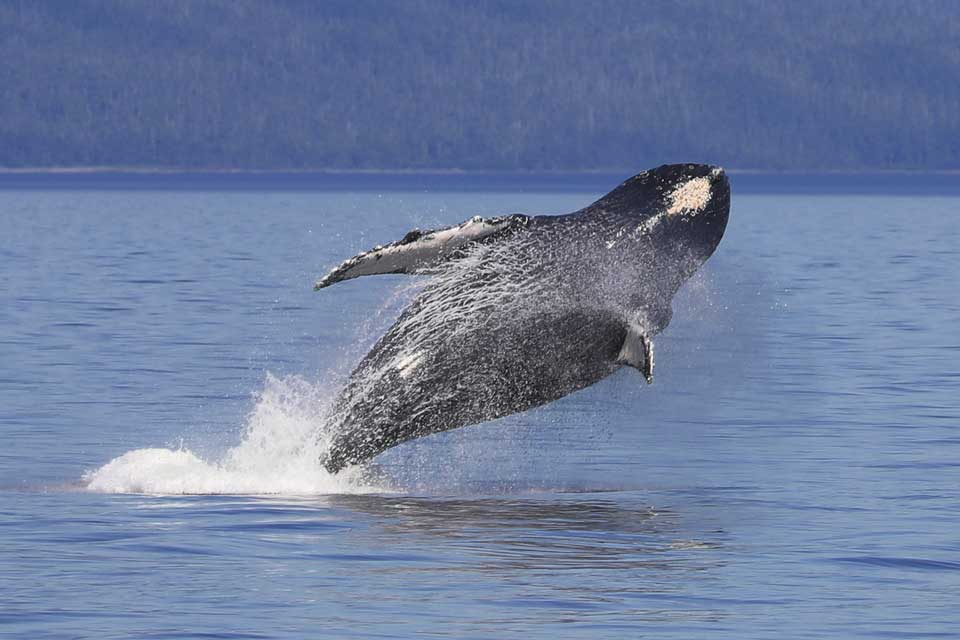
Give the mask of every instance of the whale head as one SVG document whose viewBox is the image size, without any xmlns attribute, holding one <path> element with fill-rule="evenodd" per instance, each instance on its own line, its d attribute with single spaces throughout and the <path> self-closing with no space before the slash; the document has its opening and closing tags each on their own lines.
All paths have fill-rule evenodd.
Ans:
<svg viewBox="0 0 960 640">
<path fill-rule="evenodd" d="M 604 264 L 610 263 L 616 271 L 622 271 L 630 265 L 639 272 L 634 279 L 644 281 L 644 289 L 655 289 L 666 300 L 712 255 L 722 239 L 729 218 L 730 188 L 728 179 L 722 168 L 705 164 L 670 164 L 643 172 L 627 180 L 605 196 L 585 209 L 583 213 L 599 221 L 606 231 L 605 244 L 609 253 Z"/>
<path fill-rule="evenodd" d="M 713 253 L 721 241 L 729 218 L 730 196 L 729 180 L 721 167 L 703 164 L 681 164 L 677 165 L 666 165 L 650 171 L 652 181 L 656 182 L 657 202 L 654 215 L 660 218 L 657 228 L 651 230 L 658 243 L 666 247 L 675 246 L 682 248 L 689 259 L 688 269 L 695 270 Z"/>
<path fill-rule="evenodd" d="M 665 265 L 673 263 L 681 278 L 689 277 L 716 249 L 723 236 L 729 215 L 730 189 L 728 178 L 722 168 L 705 164 L 670 164 L 643 172 L 629 179 L 608 194 L 585 209 L 585 213 L 602 220 L 610 233 L 607 239 L 607 247 L 625 251 L 639 251 L 643 256 L 653 251 L 655 260 Z"/>
</svg>

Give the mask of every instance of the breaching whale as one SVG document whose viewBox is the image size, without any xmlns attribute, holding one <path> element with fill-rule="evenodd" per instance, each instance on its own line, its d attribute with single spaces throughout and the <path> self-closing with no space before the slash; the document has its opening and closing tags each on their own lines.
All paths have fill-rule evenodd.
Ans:
<svg viewBox="0 0 960 640">
<path fill-rule="evenodd" d="M 316 283 L 315 290 L 359 276 L 393 273 L 422 274 L 433 276 L 387 332 L 356 367 L 334 404 L 324 431 L 331 440 L 322 463 L 331 473 L 364 461 L 401 442 L 429 434 L 498 418 L 547 403 L 602 380 L 623 365 L 635 367 L 651 382 L 654 362 L 653 336 L 664 329 L 672 317 L 671 300 L 679 288 L 715 250 L 723 235 L 729 214 L 729 183 L 722 169 L 699 163 L 660 166 L 632 177 L 589 206 L 568 215 L 477 217 L 452 227 L 428 231 L 413 230 L 398 241 L 366 251 L 342 263 Z"/>
</svg>

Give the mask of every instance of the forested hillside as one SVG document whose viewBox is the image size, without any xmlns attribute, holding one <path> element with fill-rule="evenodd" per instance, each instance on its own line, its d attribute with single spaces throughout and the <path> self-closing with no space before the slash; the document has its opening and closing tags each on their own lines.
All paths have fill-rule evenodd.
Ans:
<svg viewBox="0 0 960 640">
<path fill-rule="evenodd" d="M 960 169 L 960 2 L 871 0 L 813 1 L 730 0 L 566 2 L 488 1 L 484 2 L 199 0 L 0 0 L 0 166 L 112 166 L 287 169 L 631 169 L 667 161 L 694 160 L 758 169 Z"/>
</svg>

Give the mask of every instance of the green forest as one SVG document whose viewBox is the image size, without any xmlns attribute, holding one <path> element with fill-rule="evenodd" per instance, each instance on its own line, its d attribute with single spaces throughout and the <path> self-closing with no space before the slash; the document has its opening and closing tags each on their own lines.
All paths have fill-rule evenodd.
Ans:
<svg viewBox="0 0 960 640">
<path fill-rule="evenodd" d="M 717 162 L 733 168 L 773 170 L 960 169 L 960 1 L 829 0 L 825 1 L 717 0 L 576 2 L 507 0 L 472 2 L 337 0 L 0 0 L 0 166 L 9 168 L 102 166 L 201 169 L 305 169 L 622 170 L 675 161 Z"/>
</svg>

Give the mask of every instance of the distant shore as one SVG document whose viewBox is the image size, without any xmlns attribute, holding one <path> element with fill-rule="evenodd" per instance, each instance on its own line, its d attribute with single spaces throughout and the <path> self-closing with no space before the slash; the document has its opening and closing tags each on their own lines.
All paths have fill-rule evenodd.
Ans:
<svg viewBox="0 0 960 640">
<path fill-rule="evenodd" d="M 402 168 L 355 169 L 331 168 L 285 169 L 205 168 L 117 166 L 92 166 L 6 167 L 0 166 L 0 175 L 40 174 L 55 175 L 121 174 L 144 175 L 313 175 L 374 176 L 378 175 L 443 176 L 469 176 L 518 175 L 546 176 L 630 174 L 639 171 L 638 167 L 624 168 L 544 170 L 471 169 L 451 168 L 424 169 Z M 877 175 L 934 175 L 953 176 L 960 175 L 960 168 L 943 170 L 907 169 L 827 169 L 783 170 L 725 167 L 726 172 L 734 175 L 781 176 L 854 176 Z"/>
<path fill-rule="evenodd" d="M 180 191 L 263 191 L 458 192 L 554 192 L 604 193 L 640 169 L 576 171 L 470 171 L 457 169 L 353 170 L 331 169 L 290 170 L 193 169 L 95 166 L 77 167 L 0 168 L 0 190 L 64 191 L 129 190 Z M 960 193 L 960 171 L 776 171 L 749 169 L 728 169 L 734 191 L 739 194 L 834 193 L 927 195 Z"/>
</svg>

